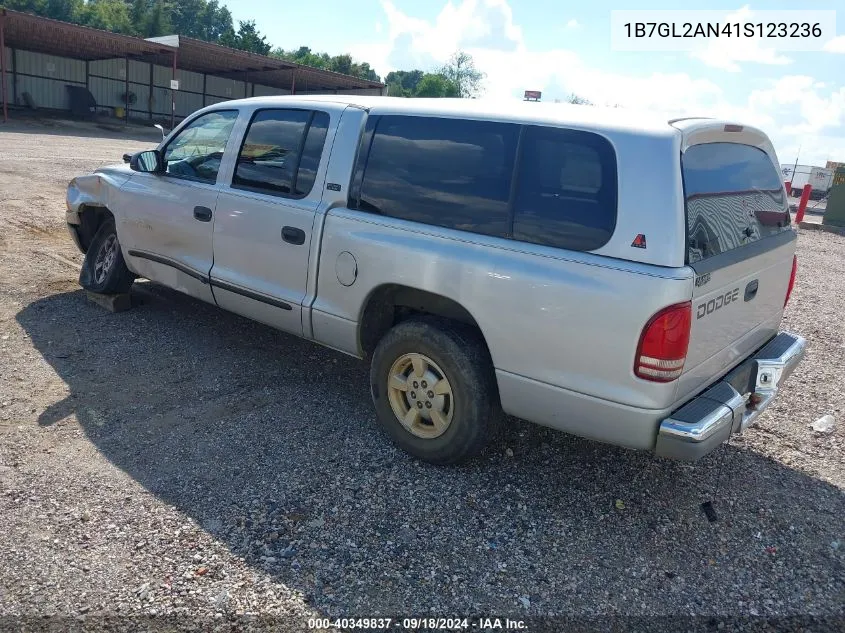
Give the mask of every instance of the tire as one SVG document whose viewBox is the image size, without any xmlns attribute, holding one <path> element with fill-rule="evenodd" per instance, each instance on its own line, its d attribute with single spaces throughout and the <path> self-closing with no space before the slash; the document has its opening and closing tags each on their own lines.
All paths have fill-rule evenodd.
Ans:
<svg viewBox="0 0 845 633">
<path fill-rule="evenodd" d="M 134 276 L 126 266 L 117 236 L 114 220 L 108 219 L 103 222 L 92 240 L 87 251 L 80 275 L 79 283 L 84 289 L 101 294 L 116 294 L 128 292 L 134 280 Z"/>
<path fill-rule="evenodd" d="M 495 434 L 501 414 L 492 361 L 481 336 L 475 329 L 443 319 L 421 317 L 402 322 L 388 331 L 378 344 L 372 358 L 370 374 L 371 392 L 379 422 L 398 446 L 415 457 L 434 464 L 455 464 L 478 454 Z M 391 381 L 391 376 L 408 379 Z M 407 390 L 397 389 L 400 384 Z"/>
</svg>

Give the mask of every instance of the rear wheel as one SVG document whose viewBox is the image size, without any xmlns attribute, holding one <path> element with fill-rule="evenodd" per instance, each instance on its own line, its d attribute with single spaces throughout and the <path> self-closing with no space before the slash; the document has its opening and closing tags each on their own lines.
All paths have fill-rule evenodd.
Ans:
<svg viewBox="0 0 845 633">
<path fill-rule="evenodd" d="M 442 464 L 460 462 L 478 453 L 494 433 L 500 414 L 500 408 L 492 365 L 485 345 L 478 332 L 466 326 L 439 319 L 420 318 L 403 322 L 391 329 L 378 344 L 373 356 L 370 375 L 371 391 L 379 421 L 399 447 L 424 461 Z"/>
<path fill-rule="evenodd" d="M 80 276 L 80 284 L 87 290 L 103 294 L 111 294 L 124 293 L 128 291 L 135 278 L 126 266 L 117 236 L 115 225 L 113 219 L 108 219 L 101 225 L 88 248 Z"/>
</svg>

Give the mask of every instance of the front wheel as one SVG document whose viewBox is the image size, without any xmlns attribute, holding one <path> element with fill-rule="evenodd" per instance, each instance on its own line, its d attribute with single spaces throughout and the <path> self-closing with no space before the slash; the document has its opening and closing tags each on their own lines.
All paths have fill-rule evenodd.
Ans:
<svg viewBox="0 0 845 633">
<path fill-rule="evenodd" d="M 373 356 L 370 373 L 371 391 L 379 421 L 397 445 L 407 452 L 427 462 L 444 464 L 460 462 L 480 452 L 493 434 L 500 415 L 500 408 L 491 359 L 480 335 L 475 329 L 445 320 L 420 318 L 403 322 L 391 329 L 378 344 Z"/>
<path fill-rule="evenodd" d="M 94 237 L 87 251 L 79 280 L 82 287 L 93 292 L 103 294 L 115 294 L 128 292 L 134 280 L 134 275 L 127 269 L 121 250 L 117 235 L 114 221 L 110 219 L 103 222 Z"/>
</svg>

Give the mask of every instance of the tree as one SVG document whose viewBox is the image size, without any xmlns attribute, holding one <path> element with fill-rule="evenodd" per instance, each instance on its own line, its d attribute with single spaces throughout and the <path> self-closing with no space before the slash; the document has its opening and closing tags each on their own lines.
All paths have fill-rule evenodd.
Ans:
<svg viewBox="0 0 845 633">
<path fill-rule="evenodd" d="M 255 21 L 251 20 L 249 21 L 239 21 L 239 27 L 237 33 L 230 31 L 222 35 L 220 43 L 230 47 L 263 55 L 270 54 L 271 46 L 266 40 L 266 36 L 261 35 L 256 26 Z"/>
<path fill-rule="evenodd" d="M 83 4 L 83 0 L 47 0 L 43 2 L 45 15 L 58 20 L 69 22 L 74 22 L 78 20 Z"/>
<path fill-rule="evenodd" d="M 417 84 L 414 97 L 460 97 L 460 92 L 458 86 L 451 80 L 442 74 L 429 73 L 424 75 Z"/>
<path fill-rule="evenodd" d="M 595 105 L 590 100 L 584 97 L 578 95 L 573 93 L 567 97 L 566 102 L 571 104 L 580 105 Z"/>
<path fill-rule="evenodd" d="M 454 83 L 457 87 L 459 92 L 459 96 L 463 98 L 473 98 L 479 95 L 482 90 L 482 82 L 486 75 L 477 69 L 471 55 L 463 51 L 459 50 L 452 55 L 448 61 L 438 73 L 442 75 Z"/>
<path fill-rule="evenodd" d="M 81 6 L 76 21 L 87 26 L 109 31 L 131 35 L 134 31 L 127 4 L 122 0 L 90 0 Z"/>
<path fill-rule="evenodd" d="M 425 73 L 421 70 L 401 71 L 393 71 L 387 74 L 385 81 L 388 86 L 388 94 L 392 96 L 407 97 L 415 96 L 418 85 Z"/>
<path fill-rule="evenodd" d="M 143 35 L 145 30 L 146 20 L 147 13 L 149 9 L 149 4 L 148 0 L 133 0 L 129 9 L 130 20 L 137 35 Z"/>
<path fill-rule="evenodd" d="M 274 50 L 269 54 L 274 57 L 317 68 L 327 69 L 330 63 L 330 59 L 327 53 L 319 54 L 313 53 L 309 47 L 303 46 L 296 50 L 286 51 L 280 48 Z"/>
<path fill-rule="evenodd" d="M 198 12 L 198 19 L 195 25 L 189 24 L 192 19 L 191 13 L 186 13 L 184 18 L 187 23 L 176 33 L 182 33 L 193 36 L 206 41 L 219 43 L 225 33 L 234 33 L 233 18 L 227 7 L 219 5 L 218 0 L 203 1 L 204 9 Z"/>
<path fill-rule="evenodd" d="M 163 0 L 156 0 L 147 17 L 143 31 L 145 37 L 155 37 L 171 33 L 172 29 L 169 12 L 167 11 Z"/>
<path fill-rule="evenodd" d="M 271 52 L 270 56 L 304 65 L 333 71 L 372 81 L 379 82 L 380 78 L 367 62 L 356 63 L 349 54 L 343 54 L 331 57 L 326 53 L 314 53 L 309 47 L 303 46 L 297 49 L 288 51 L 278 48 Z"/>
</svg>

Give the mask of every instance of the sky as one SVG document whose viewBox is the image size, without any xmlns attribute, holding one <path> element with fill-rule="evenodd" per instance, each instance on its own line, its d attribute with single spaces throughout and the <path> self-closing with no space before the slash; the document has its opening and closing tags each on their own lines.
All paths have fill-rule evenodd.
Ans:
<svg viewBox="0 0 845 633">
<path fill-rule="evenodd" d="M 544 102 L 565 98 L 573 92 L 597 104 L 664 113 L 668 116 L 692 115 L 730 118 L 763 129 L 772 139 L 781 163 L 794 163 L 800 150 L 799 164 L 824 165 L 827 160 L 845 161 L 845 5 L 839 0 L 817 0 L 803 9 L 839 10 L 836 37 L 820 52 L 777 51 L 754 45 L 718 45 L 694 52 L 614 52 L 610 44 L 610 11 L 632 7 L 628 3 L 603 1 L 552 3 L 545 0 L 364 0 L 321 0 L 320 5 L 294 0 L 224 0 L 236 20 L 253 20 L 272 45 L 288 49 L 306 46 L 317 52 L 350 53 L 356 61 L 368 61 L 383 78 L 391 70 L 435 70 L 458 48 L 470 53 L 485 75 L 483 99 L 521 99 L 524 90 L 542 90 Z M 799 8 L 795 2 L 735 3 L 710 0 L 698 6 L 688 4 L 682 8 L 715 10 L 754 21 L 755 11 Z M 648 9 L 678 9 L 678 1 L 670 2 L 648 1 Z"/>
</svg>

